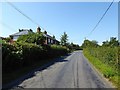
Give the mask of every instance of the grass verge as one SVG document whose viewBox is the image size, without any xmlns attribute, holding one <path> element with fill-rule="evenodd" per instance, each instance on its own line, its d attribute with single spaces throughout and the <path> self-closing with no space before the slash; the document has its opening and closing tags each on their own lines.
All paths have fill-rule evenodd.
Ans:
<svg viewBox="0 0 120 90">
<path fill-rule="evenodd" d="M 111 67 L 112 66 L 107 65 L 101 61 L 97 58 L 90 55 L 88 51 L 87 53 L 87 50 L 84 49 L 83 52 L 84 54 L 91 63 L 103 74 L 103 76 L 113 83 L 113 85 L 115 85 L 118 89 L 120 87 L 118 83 L 119 83 L 118 78 L 120 78 L 120 76 L 118 72 L 118 71 Z"/>
</svg>

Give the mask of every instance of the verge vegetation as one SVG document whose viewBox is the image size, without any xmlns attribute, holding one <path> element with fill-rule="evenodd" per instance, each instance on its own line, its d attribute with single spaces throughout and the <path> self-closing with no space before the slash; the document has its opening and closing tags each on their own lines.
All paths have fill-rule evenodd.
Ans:
<svg viewBox="0 0 120 90">
<path fill-rule="evenodd" d="M 100 46 L 96 43 L 92 43 L 94 42 L 88 40 L 84 41 L 83 45 L 81 46 L 84 47 L 83 51 L 85 56 L 86 56 L 91 63 L 103 74 L 103 76 L 113 83 L 116 87 L 120 87 L 119 79 L 120 77 L 120 68 L 119 70 L 120 64 L 119 60 L 120 56 L 120 47 L 116 39 L 112 37 L 110 40 L 111 41 L 103 42 L 103 44 L 104 45 Z"/>
<path fill-rule="evenodd" d="M 69 53 L 69 49 L 65 46 L 59 45 L 46 45 L 44 44 L 45 40 L 45 36 L 44 38 L 43 33 L 35 33 L 31 34 L 31 33 L 27 35 L 20 36 L 17 41 L 11 44 L 9 44 L 8 40 L 2 40 L 2 77 L 3 75 L 2 79 L 3 85 L 8 83 L 18 78 L 28 72 L 47 63 L 51 61 L 55 58 L 65 55 L 68 53 Z"/>
<path fill-rule="evenodd" d="M 3 75 L 2 79 L 3 85 L 4 85 L 24 75 L 30 71 L 45 64 L 50 62 L 55 58 L 57 58 L 65 55 L 77 49 L 79 49 L 79 45 L 73 44 L 74 43 L 69 44 L 68 42 L 68 38 L 67 34 L 64 33 L 61 38 L 61 44 L 57 45 L 53 44 L 49 44 L 49 45 L 44 44 L 45 40 L 43 33 L 30 33 L 27 35 L 23 35 L 18 38 L 17 41 L 11 44 L 9 43 L 10 39 L 11 38 L 5 39 L 7 40 L 2 40 L 2 77 Z"/>
</svg>

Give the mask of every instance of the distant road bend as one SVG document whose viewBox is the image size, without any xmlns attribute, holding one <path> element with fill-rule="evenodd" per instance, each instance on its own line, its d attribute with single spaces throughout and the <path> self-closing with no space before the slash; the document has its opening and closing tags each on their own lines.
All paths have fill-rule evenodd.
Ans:
<svg viewBox="0 0 120 90">
<path fill-rule="evenodd" d="M 42 70 L 44 71 L 39 71 L 34 74 L 36 75 L 32 77 L 23 81 L 23 82 L 18 85 L 19 87 L 26 88 L 113 88 L 110 83 L 109 83 L 99 75 L 89 62 L 87 60 L 84 56 L 82 51 L 76 51 L 72 53 L 71 54 L 65 58 L 60 60 L 46 69 Z"/>
</svg>

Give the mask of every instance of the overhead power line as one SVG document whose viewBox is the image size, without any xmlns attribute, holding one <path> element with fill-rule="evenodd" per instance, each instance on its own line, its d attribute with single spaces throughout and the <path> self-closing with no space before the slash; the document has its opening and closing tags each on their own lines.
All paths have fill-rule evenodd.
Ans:
<svg viewBox="0 0 120 90">
<path fill-rule="evenodd" d="M 28 19 L 33 23 L 39 26 L 41 26 L 39 24 L 35 22 L 35 21 L 25 14 L 23 12 L 10 2 L 6 2 L 10 5 L 16 10 Z"/>
<path fill-rule="evenodd" d="M 10 30 L 14 31 L 15 33 L 16 30 L 7 24 L 3 22 L 0 23 L 0 24 L 5 27 L 9 29 Z"/>
<path fill-rule="evenodd" d="M 113 0 L 108 7 L 100 19 L 92 30 L 88 35 L 87 37 L 91 35 L 95 30 L 102 20 L 112 5 L 114 1 L 115 0 Z"/>
<path fill-rule="evenodd" d="M 33 23 L 38 26 L 42 29 L 45 30 L 45 29 L 36 22 L 34 20 L 24 13 L 14 5 L 10 2 L 9 2 L 6 0 L 9 5 L 11 6 L 21 14 Z M 49 33 L 49 32 L 48 31 L 48 33 Z M 51 34 L 51 33 L 50 32 L 50 34 Z M 53 34 L 52 33 L 52 35 L 53 35 Z"/>
</svg>

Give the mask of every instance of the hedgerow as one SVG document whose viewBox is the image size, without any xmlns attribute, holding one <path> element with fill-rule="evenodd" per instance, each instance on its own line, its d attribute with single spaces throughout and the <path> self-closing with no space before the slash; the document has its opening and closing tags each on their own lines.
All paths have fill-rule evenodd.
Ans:
<svg viewBox="0 0 120 90">
<path fill-rule="evenodd" d="M 91 55 L 97 58 L 102 61 L 102 62 L 111 66 L 112 64 L 112 67 L 117 68 L 118 62 L 118 47 L 99 47 L 95 48 L 88 48 L 86 49 L 90 54 Z"/>
<path fill-rule="evenodd" d="M 101 73 L 102 71 L 103 76 L 104 76 L 110 80 L 113 81 L 114 84 L 118 87 L 120 84 L 118 86 L 120 75 L 120 71 L 119 66 L 120 68 L 120 61 L 119 63 L 120 57 L 120 47 L 107 47 L 101 46 L 103 47 L 99 47 L 93 48 L 95 47 L 89 48 L 84 48 L 84 54 L 93 65 L 99 70 L 100 70 Z"/>
<path fill-rule="evenodd" d="M 67 54 L 68 52 L 67 48 L 59 45 L 44 45 L 44 46 L 32 44 L 33 43 L 29 43 L 15 42 L 17 43 L 10 45 L 12 44 L 8 44 L 6 43 L 2 44 L 2 60 L 3 72 L 13 71 L 23 67 L 29 66 L 33 64 L 34 63 L 41 62 L 41 64 L 44 60 L 48 61 L 47 60 L 63 55 Z"/>
</svg>

